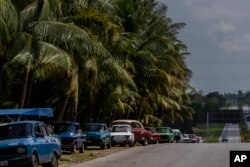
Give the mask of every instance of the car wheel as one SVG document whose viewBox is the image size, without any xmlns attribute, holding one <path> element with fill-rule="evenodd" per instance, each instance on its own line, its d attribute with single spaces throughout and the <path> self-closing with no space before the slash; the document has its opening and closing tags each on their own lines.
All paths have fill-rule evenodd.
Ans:
<svg viewBox="0 0 250 167">
<path fill-rule="evenodd" d="M 33 153 L 31 160 L 31 162 L 30 167 L 38 167 L 38 159 L 36 155 L 34 154 Z"/>
<path fill-rule="evenodd" d="M 83 142 L 79 150 L 80 153 L 83 153 L 84 152 L 85 146 Z"/>
<path fill-rule="evenodd" d="M 72 154 L 77 152 L 77 147 L 76 142 L 72 147 L 71 152 Z"/>
<path fill-rule="evenodd" d="M 149 139 L 145 137 L 143 142 L 142 145 L 144 146 L 148 145 L 149 141 Z"/>
<path fill-rule="evenodd" d="M 129 144 L 129 147 L 133 147 L 134 146 L 134 142 L 131 141 Z"/>
<path fill-rule="evenodd" d="M 110 149 L 111 147 L 111 141 L 109 141 L 108 145 L 107 143 L 107 148 Z"/>
<path fill-rule="evenodd" d="M 54 153 L 51 158 L 51 162 L 47 163 L 41 166 L 46 167 L 58 167 L 58 159 L 56 155 Z"/>
</svg>

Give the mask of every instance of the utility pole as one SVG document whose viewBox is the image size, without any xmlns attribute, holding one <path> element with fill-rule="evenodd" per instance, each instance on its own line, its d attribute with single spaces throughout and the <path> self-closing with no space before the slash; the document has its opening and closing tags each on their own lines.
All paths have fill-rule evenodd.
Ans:
<svg viewBox="0 0 250 167">
<path fill-rule="evenodd" d="M 207 112 L 207 117 L 206 115 L 207 121 L 207 138 L 209 135 L 209 112 Z"/>
</svg>

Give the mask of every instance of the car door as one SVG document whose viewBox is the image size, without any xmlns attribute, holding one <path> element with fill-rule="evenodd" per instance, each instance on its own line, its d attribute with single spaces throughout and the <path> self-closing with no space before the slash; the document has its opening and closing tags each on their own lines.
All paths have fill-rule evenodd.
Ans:
<svg viewBox="0 0 250 167">
<path fill-rule="evenodd" d="M 48 141 L 46 137 L 45 138 L 44 130 L 42 128 L 41 124 L 36 124 L 35 127 L 35 140 L 34 140 L 36 151 L 38 152 L 39 160 L 42 162 L 46 162 L 48 158 L 48 152 L 47 148 L 48 149 L 47 145 Z"/>
<path fill-rule="evenodd" d="M 110 141 L 111 136 L 110 138 L 110 132 L 109 132 L 107 127 L 105 124 L 103 128 L 104 128 L 104 133 L 103 131 L 105 138 L 105 144 L 108 144 Z"/>
</svg>

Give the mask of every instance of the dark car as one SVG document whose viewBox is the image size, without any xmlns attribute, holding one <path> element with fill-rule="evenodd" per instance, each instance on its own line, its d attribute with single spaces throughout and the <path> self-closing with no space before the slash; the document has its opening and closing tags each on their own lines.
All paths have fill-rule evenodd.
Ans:
<svg viewBox="0 0 250 167">
<path fill-rule="evenodd" d="M 48 135 L 47 129 L 45 124 L 39 121 L 19 121 L 15 122 L 0 124 L 0 166 L 28 166 L 37 167 L 40 163 L 44 166 L 53 167 L 58 167 L 58 160 L 61 154 L 60 141 L 55 137 Z"/>
<path fill-rule="evenodd" d="M 110 132 L 109 132 L 106 124 L 100 123 L 85 123 L 87 124 L 83 124 L 82 129 L 82 133 L 86 135 L 85 149 L 86 148 L 89 146 L 98 146 L 102 149 L 104 149 L 106 146 L 109 150 L 111 147 L 111 136 Z"/>
<path fill-rule="evenodd" d="M 79 123 L 75 122 L 55 122 L 54 125 L 54 134 L 56 134 L 60 140 L 61 142 L 61 149 L 63 150 L 70 151 L 73 153 L 75 153 L 78 149 L 80 153 L 84 153 L 84 145 L 86 138 L 86 136 L 81 133 L 81 128 Z"/>
<path fill-rule="evenodd" d="M 227 143 L 228 141 L 228 140 L 227 136 L 223 136 L 221 141 L 224 143 Z"/>
<path fill-rule="evenodd" d="M 198 139 L 196 135 L 194 134 L 188 134 L 189 138 L 190 138 L 190 142 L 193 143 L 198 143 Z"/>
</svg>

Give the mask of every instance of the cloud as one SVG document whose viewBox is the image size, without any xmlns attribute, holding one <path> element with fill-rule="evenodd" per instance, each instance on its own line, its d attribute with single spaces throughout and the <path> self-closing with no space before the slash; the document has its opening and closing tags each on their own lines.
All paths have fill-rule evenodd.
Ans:
<svg viewBox="0 0 250 167">
<path fill-rule="evenodd" d="M 212 25 L 212 28 L 216 30 L 214 31 L 225 33 L 230 33 L 235 31 L 235 29 L 233 25 L 229 23 L 223 22 L 225 21 L 220 21 L 219 23 L 215 24 Z"/>
</svg>

